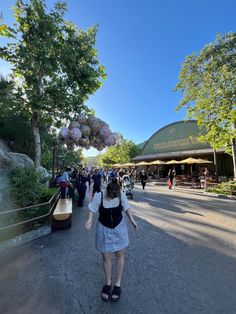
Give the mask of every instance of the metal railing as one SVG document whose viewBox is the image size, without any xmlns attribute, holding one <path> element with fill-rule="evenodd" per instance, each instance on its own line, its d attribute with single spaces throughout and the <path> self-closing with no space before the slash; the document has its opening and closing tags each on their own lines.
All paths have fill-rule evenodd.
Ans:
<svg viewBox="0 0 236 314">
<path fill-rule="evenodd" d="M 43 203 L 22 208 L 19 208 L 11 210 L 0 212 L 0 233 L 7 230 L 17 228 L 23 225 L 35 222 L 36 221 L 48 218 L 51 214 L 55 207 L 60 196 L 60 191 L 58 190 L 52 197 L 48 202 Z M 1 240 L 1 235 L 0 238 Z"/>
</svg>

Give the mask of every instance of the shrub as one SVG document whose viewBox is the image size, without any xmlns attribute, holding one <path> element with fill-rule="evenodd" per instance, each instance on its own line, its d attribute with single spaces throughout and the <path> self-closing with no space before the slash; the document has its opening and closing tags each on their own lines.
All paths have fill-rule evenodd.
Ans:
<svg viewBox="0 0 236 314">
<path fill-rule="evenodd" d="M 44 202 L 48 202 L 53 196 L 56 192 L 57 192 L 58 188 L 47 188 L 45 187 L 42 191 L 42 193 L 40 197 L 40 201 L 43 203 Z"/>
<path fill-rule="evenodd" d="M 236 195 L 236 181 L 230 181 L 226 182 L 223 182 L 219 184 L 215 187 L 209 188 L 207 188 L 207 192 L 212 192 L 217 194 L 228 195 Z"/>
<path fill-rule="evenodd" d="M 24 168 L 18 167 L 20 168 L 15 168 L 11 173 L 12 192 L 15 198 L 17 203 L 20 207 L 24 207 L 32 205 L 37 204 L 41 197 L 43 190 L 45 189 L 43 183 L 43 178 L 41 174 L 37 172 L 34 168 Z"/>
</svg>

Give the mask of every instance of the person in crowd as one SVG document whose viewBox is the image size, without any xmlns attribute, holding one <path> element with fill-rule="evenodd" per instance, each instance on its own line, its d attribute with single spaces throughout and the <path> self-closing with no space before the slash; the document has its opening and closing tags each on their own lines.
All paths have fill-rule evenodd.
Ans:
<svg viewBox="0 0 236 314">
<path fill-rule="evenodd" d="M 110 182 L 112 177 L 113 177 L 113 171 L 114 170 L 110 169 L 108 171 L 108 184 Z"/>
<path fill-rule="evenodd" d="M 83 202 L 85 198 L 87 186 L 88 178 L 87 174 L 85 170 L 83 170 L 77 174 L 76 182 L 76 186 L 78 193 L 78 207 L 83 207 Z"/>
<path fill-rule="evenodd" d="M 121 186 L 122 184 L 122 179 L 125 174 L 125 170 L 122 168 L 121 167 L 118 173 L 118 179 Z"/>
<path fill-rule="evenodd" d="M 68 188 L 71 184 L 70 179 L 71 168 L 70 167 L 66 167 L 66 168 L 63 174 L 62 175 L 60 183 L 60 196 L 63 200 L 64 199 L 67 197 L 68 190 Z"/>
<path fill-rule="evenodd" d="M 63 172 L 59 171 L 55 178 L 54 183 L 55 186 L 59 187 L 60 185 L 60 184 L 62 177 L 62 173 Z"/>
<path fill-rule="evenodd" d="M 104 172 L 105 171 L 101 168 L 99 172 L 101 180 L 101 184 L 103 184 L 104 180 L 104 175 L 105 177 Z"/>
<path fill-rule="evenodd" d="M 171 189 L 172 189 L 173 183 L 173 177 L 174 179 L 173 170 L 171 169 L 169 169 L 168 176 L 168 188 Z"/>
<path fill-rule="evenodd" d="M 209 181 L 210 177 L 210 173 L 207 167 L 205 167 L 204 174 L 204 181 L 205 179 L 204 184 L 204 188 L 208 187 L 207 186 L 207 182 Z"/>
<path fill-rule="evenodd" d="M 101 191 L 101 176 L 97 169 L 95 169 L 95 171 L 92 177 L 93 187 L 93 196 L 97 191 L 97 193 Z"/>
<path fill-rule="evenodd" d="M 107 175 L 108 177 L 108 172 L 105 168 L 104 173 L 104 183 L 107 184 L 108 180 Z"/>
<path fill-rule="evenodd" d="M 85 227 L 87 230 L 91 230 L 94 213 L 99 212 L 99 216 L 96 229 L 96 249 L 102 254 L 105 279 L 105 284 L 102 289 L 101 296 L 102 300 L 107 301 L 110 299 L 113 303 L 119 300 L 121 293 L 121 283 L 124 265 L 124 250 L 128 245 L 129 242 L 126 221 L 122 214 L 125 212 L 134 228 L 137 229 L 137 224 L 133 217 L 127 197 L 120 189 L 121 188 L 118 182 L 117 178 L 112 178 L 110 183 L 107 186 L 106 193 L 99 192 L 95 194 L 88 207 L 89 209 L 89 215 Z M 112 260 L 113 254 L 115 255 L 116 265 L 116 278 L 112 292 L 111 293 Z"/>
<path fill-rule="evenodd" d="M 88 174 L 88 177 L 89 189 L 92 183 L 92 177 L 94 173 L 95 172 L 91 169 Z"/>
<path fill-rule="evenodd" d="M 76 178 L 78 171 L 74 168 L 72 168 L 70 174 L 70 181 L 71 183 L 68 188 L 68 195 L 70 199 L 71 197 L 73 201 L 74 199 L 75 193 L 74 193 L 76 185 L 75 182 L 76 182 Z"/>
<path fill-rule="evenodd" d="M 131 187 L 134 188 L 134 184 L 136 175 L 136 170 L 133 168 L 132 170 L 131 168 L 128 174 L 130 179 Z"/>
<path fill-rule="evenodd" d="M 110 169 L 108 175 L 108 183 L 111 182 L 112 178 L 117 177 L 117 176 L 116 172 L 112 169 Z"/>
<path fill-rule="evenodd" d="M 141 182 L 141 184 L 144 191 L 146 184 L 146 182 L 148 178 L 147 174 L 143 168 L 139 174 L 139 179 Z"/>
</svg>

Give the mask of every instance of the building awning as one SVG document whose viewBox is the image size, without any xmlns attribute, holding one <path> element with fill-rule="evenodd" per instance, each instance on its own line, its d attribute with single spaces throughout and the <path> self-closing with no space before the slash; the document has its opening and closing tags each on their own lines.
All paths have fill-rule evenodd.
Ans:
<svg viewBox="0 0 236 314">
<path fill-rule="evenodd" d="M 142 155 L 137 156 L 131 160 L 135 161 L 145 161 L 157 159 L 161 159 L 178 158 L 203 155 L 213 154 L 214 150 L 212 149 L 200 149 L 198 150 L 180 151 L 175 152 L 161 153 Z M 216 150 L 216 153 L 223 153 L 226 151 L 223 149 L 220 149 Z"/>
</svg>

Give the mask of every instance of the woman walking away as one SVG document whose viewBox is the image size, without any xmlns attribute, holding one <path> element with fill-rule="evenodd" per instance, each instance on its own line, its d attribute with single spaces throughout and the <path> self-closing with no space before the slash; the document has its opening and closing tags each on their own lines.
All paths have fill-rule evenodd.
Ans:
<svg viewBox="0 0 236 314">
<path fill-rule="evenodd" d="M 107 189 L 105 195 L 101 192 L 95 194 L 89 206 L 89 216 L 85 226 L 87 230 L 91 229 L 94 213 L 99 212 L 99 216 L 96 229 L 96 249 L 102 254 L 105 279 L 105 284 L 102 289 L 101 296 L 103 301 L 108 301 L 109 299 L 113 302 L 117 302 L 119 300 L 121 292 L 121 282 L 124 265 L 124 250 L 128 245 L 129 242 L 126 221 L 122 214 L 124 210 L 134 228 L 137 229 L 137 225 L 132 215 L 129 203 L 125 194 L 120 191 L 120 186 L 116 178 L 112 178 L 111 182 L 107 185 Z M 114 252 L 116 263 L 116 280 L 112 292 L 111 291 L 112 258 Z"/>
<path fill-rule="evenodd" d="M 82 171 L 78 173 L 76 180 L 76 185 L 78 193 L 78 207 L 83 207 L 83 202 L 85 198 L 87 186 L 86 183 L 88 182 L 88 178 L 86 173 L 85 170 L 82 170 Z"/>
<path fill-rule="evenodd" d="M 145 188 L 146 182 L 148 177 L 145 171 L 143 169 L 140 173 L 140 180 L 142 185 L 143 191 Z"/>
</svg>

